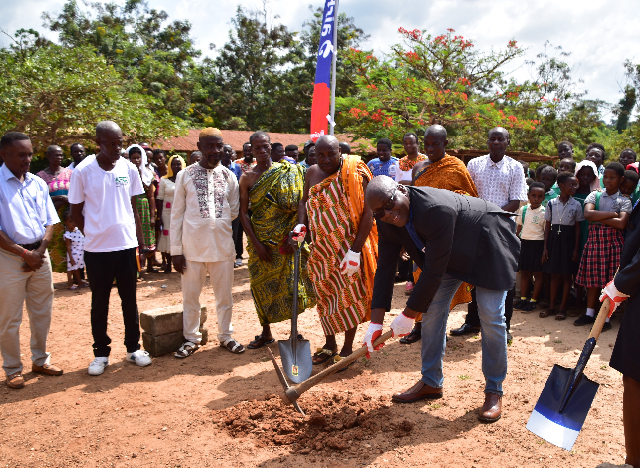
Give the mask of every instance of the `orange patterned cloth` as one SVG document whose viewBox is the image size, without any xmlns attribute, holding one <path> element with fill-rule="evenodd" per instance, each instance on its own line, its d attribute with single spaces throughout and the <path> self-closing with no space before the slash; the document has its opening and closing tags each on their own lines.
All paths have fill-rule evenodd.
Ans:
<svg viewBox="0 0 640 468">
<path fill-rule="evenodd" d="M 418 171 L 413 182 L 413 186 L 426 186 L 441 189 L 449 190 L 459 194 L 478 197 L 477 189 L 464 163 L 458 158 L 446 154 L 441 160 L 430 164 Z M 450 311 L 458 304 L 471 302 L 471 290 L 473 286 L 466 283 L 462 283 L 456 293 L 450 305 Z M 419 268 L 414 274 L 414 281 L 417 282 L 421 272 Z M 416 321 L 421 321 L 422 313 L 416 317 Z"/>
<path fill-rule="evenodd" d="M 325 335 L 335 335 L 355 327 L 360 323 L 370 320 L 370 307 L 373 290 L 373 284 L 378 257 L 377 230 L 375 221 L 362 250 L 360 271 L 351 276 L 344 275 L 340 270 L 340 263 L 354 242 L 364 207 L 364 192 L 362 186 L 363 179 L 370 181 L 373 176 L 364 162 L 358 156 L 348 156 L 343 159 L 342 169 L 311 188 L 306 206 L 312 239 L 310 257 L 307 264 L 309 275 L 316 289 L 317 309 Z"/>
<path fill-rule="evenodd" d="M 426 155 L 419 153 L 416 159 L 413 160 L 406 156 L 400 159 L 399 159 L 398 163 L 400 170 L 404 172 L 412 170 L 416 163 L 423 161 L 428 159 Z"/>
</svg>

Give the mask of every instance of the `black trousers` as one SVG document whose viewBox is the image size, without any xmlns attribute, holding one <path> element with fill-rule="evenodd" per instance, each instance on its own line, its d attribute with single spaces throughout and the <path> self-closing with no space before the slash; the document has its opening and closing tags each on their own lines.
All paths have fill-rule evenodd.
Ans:
<svg viewBox="0 0 640 468">
<path fill-rule="evenodd" d="M 468 305 L 468 312 L 465 319 L 465 323 L 474 327 L 479 327 L 480 323 L 476 298 L 476 290 L 474 287 L 471 292 L 472 300 Z M 510 329 L 510 323 L 513 313 L 513 300 L 515 296 L 515 289 L 513 289 L 509 291 L 508 290 L 505 301 L 505 310 L 506 328 L 508 332 Z"/>
<path fill-rule="evenodd" d="M 136 252 L 135 248 L 111 252 L 85 252 L 84 257 L 92 293 L 91 306 L 91 323 L 94 342 L 93 344 L 94 356 L 99 357 L 109 357 L 111 340 L 107 333 L 107 328 L 109 301 L 114 279 L 116 280 L 117 288 L 121 300 L 125 331 L 124 343 L 128 352 L 134 352 L 140 349 L 139 341 L 140 337 L 139 320 L 136 298 L 136 275 L 137 271 Z"/>
<path fill-rule="evenodd" d="M 235 247 L 236 255 L 236 259 L 242 258 L 243 252 L 243 236 L 244 230 L 241 222 L 239 216 L 234 220 L 232 222 L 232 228 L 233 236 Z"/>
</svg>

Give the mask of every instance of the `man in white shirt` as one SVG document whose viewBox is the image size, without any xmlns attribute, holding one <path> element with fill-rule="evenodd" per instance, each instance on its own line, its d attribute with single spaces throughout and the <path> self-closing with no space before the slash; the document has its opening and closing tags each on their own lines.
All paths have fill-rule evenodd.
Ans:
<svg viewBox="0 0 640 468">
<path fill-rule="evenodd" d="M 92 294 L 91 313 L 94 359 L 87 370 L 90 375 L 101 375 L 109 364 L 110 346 L 111 340 L 107 334 L 109 300 L 114 278 L 122 303 L 122 312 L 125 328 L 126 359 L 140 366 L 152 364 L 149 354 L 141 350 L 139 343 L 140 333 L 136 294 L 136 276 L 137 270 L 136 251 L 141 239 L 140 222 L 135 206 L 136 197 L 144 192 L 137 168 L 121 156 L 123 141 L 122 131 L 116 123 L 105 120 L 96 126 L 96 142 L 99 147 L 99 154 L 87 157 L 73 172 L 68 196 L 71 207 L 71 216 L 77 226 L 84 234 L 85 261 Z"/>
<path fill-rule="evenodd" d="M 473 159 L 468 163 L 467 168 L 477 188 L 479 197 L 500 207 L 505 211 L 517 212 L 521 201 L 527 201 L 527 186 L 522 167 L 517 161 L 509 157 L 505 153 L 510 143 L 510 135 L 506 129 L 498 127 L 490 130 L 488 136 L 488 143 L 490 154 Z M 474 299 L 468 306 L 468 313 L 464 324 L 460 328 L 451 330 L 451 335 L 458 336 L 468 334 L 477 334 L 480 330 L 480 324 L 474 292 L 472 291 Z M 505 302 L 505 315 L 507 330 L 507 340 L 511 342 L 510 322 L 513 311 L 514 289 L 508 292 Z"/>
<path fill-rule="evenodd" d="M 176 180 L 170 227 L 171 253 L 176 271 L 182 274 L 183 305 L 183 333 L 185 342 L 174 355 L 179 358 L 188 357 L 199 348 L 202 337 L 200 330 L 200 296 L 208 272 L 215 296 L 218 331 L 217 337 L 223 347 L 236 354 L 244 352 L 246 348 L 231 337 L 234 329 L 231 322 L 233 301 L 232 294 L 235 247 L 232 235 L 232 222 L 239 214 L 239 191 L 238 182 L 233 172 L 220 163 L 224 149 L 222 134 L 217 128 L 206 128 L 200 133 L 197 145 L 203 159 L 178 173 Z"/>
<path fill-rule="evenodd" d="M 7 386 L 14 389 L 24 388 L 23 367 L 21 360 L 19 332 L 25 303 L 30 322 L 31 335 L 32 371 L 49 375 L 61 375 L 63 371 L 49 363 L 50 355 L 45 348 L 50 326 L 54 293 L 51 263 L 46 249 L 53 236 L 53 227 L 59 220 L 45 182 L 28 172 L 33 154 L 31 142 L 27 135 L 15 131 L 4 135 L 0 141 L 0 155 L 4 163 L 0 168 L 0 350 L 7 379 Z"/>
<path fill-rule="evenodd" d="M 81 162 L 85 159 L 86 155 L 86 151 L 83 145 L 79 143 L 73 143 L 70 148 L 70 154 L 74 162 L 67 167 L 72 170 L 79 166 Z"/>
</svg>

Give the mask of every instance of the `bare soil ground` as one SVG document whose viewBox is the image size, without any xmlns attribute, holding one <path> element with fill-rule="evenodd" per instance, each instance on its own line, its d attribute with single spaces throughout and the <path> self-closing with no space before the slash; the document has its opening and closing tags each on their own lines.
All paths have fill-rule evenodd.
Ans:
<svg viewBox="0 0 640 468">
<path fill-rule="evenodd" d="M 480 467 L 594 467 L 603 462 L 624 463 L 621 375 L 607 366 L 620 321 L 613 321 L 613 330 L 603 333 L 585 372 L 601 385 L 586 422 L 571 453 L 546 443 L 526 430 L 525 425 L 554 363 L 573 367 L 589 330 L 572 326 L 572 319 L 561 322 L 516 312 L 511 326 L 515 340 L 509 348 L 509 372 L 506 380 L 503 418 L 495 424 L 483 425 L 475 417 L 483 401 L 483 379 L 481 369 L 481 337 L 449 338 L 444 366 L 445 380 L 444 399 L 403 405 L 391 403 L 390 395 L 413 385 L 420 377 L 420 344 L 402 345 L 392 340 L 368 362 L 359 362 L 307 392 L 299 401 L 309 416 L 303 418 L 275 397 L 281 388 L 265 348 L 233 356 L 215 340 L 214 298 L 208 282 L 200 301 L 210 309 L 208 324 L 214 339 L 185 361 L 168 355 L 156 359 L 145 369 L 126 362 L 119 299 L 114 288 L 110 303 L 111 364 L 103 376 L 91 377 L 86 372 L 92 356 L 89 310 L 90 290 L 66 291 L 66 274 L 55 274 L 56 293 L 49 345 L 53 362 L 66 370 L 61 378 L 30 374 L 29 327 L 26 311 L 20 333 L 27 386 L 18 392 L 0 384 L 0 463 L 7 466 L 170 466 L 174 467 L 309 466 L 325 467 L 386 466 Z M 176 273 L 144 275 L 138 286 L 138 303 L 140 311 L 181 303 L 180 275 Z M 246 345 L 260 330 L 249 288 L 247 266 L 235 270 L 234 295 L 234 336 Z M 299 330 L 312 342 L 312 349 L 325 343 L 315 310 L 309 310 L 300 316 Z M 387 325 L 405 304 L 404 285 L 397 285 L 392 314 L 387 314 Z M 466 305 L 451 312 L 448 328 L 458 327 L 463 321 Z M 276 338 L 287 339 L 290 323 L 286 322 L 272 327 Z M 357 341 L 364 335 L 365 327 L 360 328 Z"/>
</svg>

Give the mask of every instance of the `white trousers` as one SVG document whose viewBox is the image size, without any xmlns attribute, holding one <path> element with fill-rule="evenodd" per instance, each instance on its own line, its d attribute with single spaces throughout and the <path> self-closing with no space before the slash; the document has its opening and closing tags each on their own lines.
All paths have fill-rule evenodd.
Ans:
<svg viewBox="0 0 640 468">
<path fill-rule="evenodd" d="M 183 304 L 183 334 L 186 339 L 195 343 L 200 343 L 202 335 L 199 331 L 200 321 L 200 295 L 205 282 L 207 273 L 209 274 L 212 287 L 215 297 L 216 312 L 218 325 L 218 331 L 217 338 L 221 343 L 230 338 L 233 332 L 232 319 L 232 309 L 233 305 L 232 294 L 232 288 L 234 273 L 233 260 L 218 262 L 201 262 L 186 260 L 186 268 L 182 278 Z"/>
<path fill-rule="evenodd" d="M 10 375 L 23 370 L 20 353 L 20 344 L 19 331 L 23 316 L 23 306 L 26 305 L 31 332 L 30 346 L 32 355 L 32 362 L 40 366 L 48 362 L 50 354 L 46 352 L 46 345 L 51 321 L 54 292 L 51 263 L 47 252 L 43 265 L 37 270 L 33 272 L 23 272 L 22 267 L 25 262 L 18 256 L 0 249 L 0 350 L 3 361 L 3 368 L 6 374 Z"/>
</svg>

